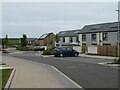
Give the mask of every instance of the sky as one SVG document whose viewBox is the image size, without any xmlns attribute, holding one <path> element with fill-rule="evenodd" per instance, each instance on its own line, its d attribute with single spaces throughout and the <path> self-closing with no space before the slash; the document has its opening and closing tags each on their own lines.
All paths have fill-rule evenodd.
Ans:
<svg viewBox="0 0 120 90">
<path fill-rule="evenodd" d="M 54 33 L 58 33 L 61 31 L 71 30 L 82 29 L 85 25 L 96 24 L 100 23 L 113 22 L 117 21 L 117 13 L 118 12 L 114 11 L 118 9 L 118 3 L 116 2 L 3 2 L 2 5 L 2 36 L 5 37 L 6 33 L 10 38 L 14 38 L 18 37 L 18 38 L 22 37 L 22 34 L 26 34 L 28 38 L 39 38 L 42 34 L 47 33 L 53 32 Z M 1 9 L 1 5 L 0 7 Z"/>
</svg>

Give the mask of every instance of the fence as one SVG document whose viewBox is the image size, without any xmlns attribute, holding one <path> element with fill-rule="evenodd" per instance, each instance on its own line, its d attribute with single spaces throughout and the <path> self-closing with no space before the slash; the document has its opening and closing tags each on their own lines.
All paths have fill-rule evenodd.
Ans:
<svg viewBox="0 0 120 90">
<path fill-rule="evenodd" d="M 88 46 L 84 45 L 83 47 L 82 45 L 82 53 L 86 53 L 87 52 L 89 54 L 95 54 L 103 56 L 112 56 L 116 57 L 118 54 L 118 46 L 105 45 L 101 46 Z M 120 50 L 119 49 L 119 51 L 120 51 Z"/>
<path fill-rule="evenodd" d="M 107 56 L 112 56 L 116 57 L 118 54 L 118 47 L 116 46 L 107 45 L 103 46 L 98 46 L 98 51 L 97 49 L 98 55 Z M 119 51 L 120 51 L 120 50 L 119 49 Z"/>
</svg>

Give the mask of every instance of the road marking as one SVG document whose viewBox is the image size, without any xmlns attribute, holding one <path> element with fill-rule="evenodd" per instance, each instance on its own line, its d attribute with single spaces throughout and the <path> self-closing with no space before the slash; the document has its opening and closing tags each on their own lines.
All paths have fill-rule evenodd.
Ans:
<svg viewBox="0 0 120 90">
<path fill-rule="evenodd" d="M 61 74 L 70 81 L 74 84 L 79 88 L 80 88 L 84 90 L 86 90 L 82 88 L 84 87 L 81 86 L 71 79 L 66 75 L 59 70 L 53 66 L 51 66 L 51 67 Z"/>
</svg>

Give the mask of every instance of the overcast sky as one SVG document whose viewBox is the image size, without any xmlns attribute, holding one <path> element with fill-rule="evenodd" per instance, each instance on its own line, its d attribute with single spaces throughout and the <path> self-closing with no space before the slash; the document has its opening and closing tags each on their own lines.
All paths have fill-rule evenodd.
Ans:
<svg viewBox="0 0 120 90">
<path fill-rule="evenodd" d="M 44 2 L 46 3 L 40 2 L 6 2 L 2 3 L 2 17 L 3 23 L 2 21 L 3 27 L 2 29 L 4 37 L 6 33 L 9 37 L 21 37 L 23 33 L 27 35 L 28 37 L 39 38 L 42 34 L 51 32 L 58 33 L 59 31 L 70 30 L 81 29 L 83 26 L 91 24 L 104 23 L 108 22 L 112 22 L 117 21 L 117 13 L 115 10 L 119 8 L 117 8 L 118 3 L 116 2 L 74 2 L 55 2 L 57 3 L 51 2 Z"/>
</svg>

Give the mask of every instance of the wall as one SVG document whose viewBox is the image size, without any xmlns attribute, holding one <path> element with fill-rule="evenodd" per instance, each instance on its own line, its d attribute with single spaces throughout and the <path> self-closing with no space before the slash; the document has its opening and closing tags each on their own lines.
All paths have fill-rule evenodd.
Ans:
<svg viewBox="0 0 120 90">
<path fill-rule="evenodd" d="M 65 37 L 65 43 L 69 43 L 69 37 Z"/>
<path fill-rule="evenodd" d="M 117 45 L 117 32 L 107 32 L 108 34 L 108 40 L 107 41 L 103 41 L 103 37 L 102 34 L 104 33 L 100 32 L 102 33 L 96 33 L 97 35 L 97 40 L 95 41 L 91 41 L 91 34 L 93 33 L 86 34 L 86 41 L 82 41 L 82 34 L 79 34 L 80 45 L 82 46 L 82 43 L 87 43 L 85 44 L 89 46 L 93 43 L 97 43 L 97 45 L 101 45 L 101 47 L 104 43 L 105 44 Z M 100 43 L 100 41 L 101 41 L 101 42 Z"/>
<path fill-rule="evenodd" d="M 97 54 L 97 46 L 88 46 L 88 54 Z"/>
<path fill-rule="evenodd" d="M 77 52 L 82 53 L 82 47 L 80 46 L 73 46 L 73 49 L 79 51 Z"/>
<path fill-rule="evenodd" d="M 113 45 L 117 45 L 117 32 L 108 32 L 108 42 L 112 43 L 110 44 Z"/>
</svg>

